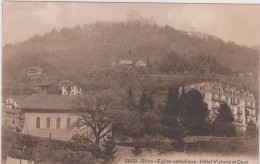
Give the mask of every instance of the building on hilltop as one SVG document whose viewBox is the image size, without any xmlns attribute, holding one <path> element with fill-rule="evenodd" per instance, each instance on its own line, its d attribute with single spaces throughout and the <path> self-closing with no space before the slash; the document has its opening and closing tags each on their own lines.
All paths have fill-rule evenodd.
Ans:
<svg viewBox="0 0 260 164">
<path fill-rule="evenodd" d="M 121 60 L 117 63 L 120 65 L 132 65 L 133 64 L 132 60 Z"/>
<path fill-rule="evenodd" d="M 248 122 L 251 120 L 257 123 L 256 105 L 256 101 L 253 93 L 247 90 L 241 89 L 239 89 L 235 87 L 230 87 L 229 85 L 225 86 L 223 84 L 216 82 L 201 82 L 203 83 L 198 83 L 184 86 L 184 91 L 186 92 L 192 89 L 198 90 L 202 95 L 204 99 L 204 102 L 206 102 L 210 111 L 210 116 L 213 120 L 217 115 L 217 111 L 219 107 L 222 102 L 226 102 L 230 107 L 233 111 L 234 116 L 237 127 L 244 130 Z M 183 87 L 180 87 L 178 91 L 182 92 Z"/>
<path fill-rule="evenodd" d="M 81 87 L 78 86 L 72 82 L 68 80 L 64 80 L 60 82 L 59 85 L 61 88 L 61 94 L 64 95 L 82 95 L 82 91 Z"/>
<path fill-rule="evenodd" d="M 47 71 L 41 68 L 30 68 L 32 69 L 28 70 L 27 75 L 31 80 L 43 79 L 47 77 L 48 76 Z"/>
<path fill-rule="evenodd" d="M 116 62 L 112 62 L 111 65 L 112 66 L 116 66 L 118 64 Z"/>
<path fill-rule="evenodd" d="M 146 62 L 142 61 L 144 60 L 140 60 L 136 62 L 136 66 L 139 67 L 146 67 L 147 66 Z"/>
</svg>

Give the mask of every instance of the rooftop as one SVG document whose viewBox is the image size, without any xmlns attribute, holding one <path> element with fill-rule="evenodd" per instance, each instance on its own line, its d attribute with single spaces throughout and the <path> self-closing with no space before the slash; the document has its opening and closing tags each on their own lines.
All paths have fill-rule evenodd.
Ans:
<svg viewBox="0 0 260 164">
<path fill-rule="evenodd" d="M 47 110 L 66 110 L 75 109 L 77 106 L 81 96 L 62 95 L 52 94 L 32 94 L 34 95 L 27 96 L 23 101 L 21 104 L 21 109 L 40 110 L 42 109 Z"/>
</svg>

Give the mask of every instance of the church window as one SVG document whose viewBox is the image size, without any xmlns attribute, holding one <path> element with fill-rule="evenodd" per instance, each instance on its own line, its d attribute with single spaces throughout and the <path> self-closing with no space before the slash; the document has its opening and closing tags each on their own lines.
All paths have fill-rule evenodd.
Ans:
<svg viewBox="0 0 260 164">
<path fill-rule="evenodd" d="M 56 129 L 60 129 L 60 124 L 61 120 L 59 116 L 56 120 Z"/>
<path fill-rule="evenodd" d="M 67 124 L 66 128 L 69 129 L 70 129 L 71 121 L 71 120 L 68 116 L 67 120 Z"/>
<path fill-rule="evenodd" d="M 46 122 L 46 129 L 50 129 L 50 117 L 47 117 Z"/>
<path fill-rule="evenodd" d="M 36 120 L 36 128 L 40 128 L 40 117 L 37 117 Z"/>
</svg>

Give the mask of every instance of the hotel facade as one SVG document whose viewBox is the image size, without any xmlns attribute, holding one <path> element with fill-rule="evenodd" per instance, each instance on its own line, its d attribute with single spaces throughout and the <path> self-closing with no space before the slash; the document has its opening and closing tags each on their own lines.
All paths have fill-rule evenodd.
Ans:
<svg viewBox="0 0 260 164">
<path fill-rule="evenodd" d="M 208 104 L 208 108 L 210 111 L 210 119 L 213 120 L 215 119 L 217 115 L 217 111 L 221 103 L 225 102 L 229 105 L 232 110 L 235 119 L 235 123 L 238 128 L 242 130 L 245 130 L 247 123 L 252 120 L 253 121 L 257 124 L 258 121 L 256 109 L 256 101 L 253 93 L 247 90 L 241 89 L 227 85 L 224 86 L 223 84 L 216 82 L 200 82 L 202 83 L 198 83 L 184 86 L 184 91 L 187 92 L 190 90 L 194 89 L 199 91 L 202 95 L 204 99 L 204 102 Z M 182 91 L 183 87 L 180 87 L 179 90 Z"/>
</svg>

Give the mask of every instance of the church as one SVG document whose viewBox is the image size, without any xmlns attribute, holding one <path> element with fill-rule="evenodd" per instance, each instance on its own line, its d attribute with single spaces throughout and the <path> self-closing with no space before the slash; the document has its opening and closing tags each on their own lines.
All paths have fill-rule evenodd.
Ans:
<svg viewBox="0 0 260 164">
<path fill-rule="evenodd" d="M 47 89 L 48 85 L 43 84 L 39 86 L 41 87 L 41 94 L 33 94 L 25 97 L 21 104 L 21 110 L 24 115 L 24 124 L 22 132 L 24 134 L 29 134 L 34 136 L 43 137 L 50 137 L 54 139 L 65 140 L 69 140 L 77 133 L 81 133 L 88 134 L 88 129 L 81 130 L 81 128 L 78 124 L 78 117 L 75 112 L 79 101 L 82 96 L 81 89 L 74 85 L 70 85 L 62 86 L 62 94 L 48 94 Z"/>
</svg>

